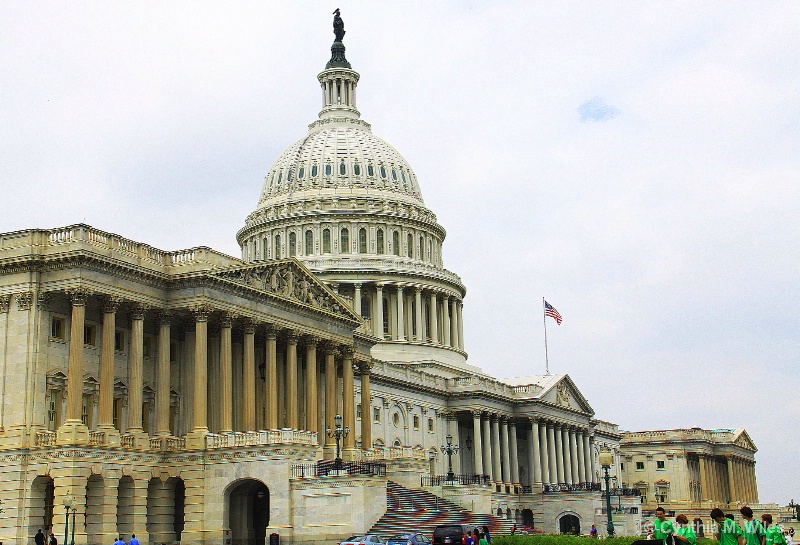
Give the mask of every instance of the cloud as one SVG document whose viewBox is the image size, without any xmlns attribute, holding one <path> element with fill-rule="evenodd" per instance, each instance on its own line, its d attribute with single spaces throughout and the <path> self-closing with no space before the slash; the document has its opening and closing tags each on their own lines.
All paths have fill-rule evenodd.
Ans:
<svg viewBox="0 0 800 545">
<path fill-rule="evenodd" d="M 594 121 L 606 121 L 617 117 L 621 112 L 616 108 L 606 103 L 602 97 L 597 96 L 580 105 L 577 110 L 580 116 L 581 122 Z"/>
</svg>

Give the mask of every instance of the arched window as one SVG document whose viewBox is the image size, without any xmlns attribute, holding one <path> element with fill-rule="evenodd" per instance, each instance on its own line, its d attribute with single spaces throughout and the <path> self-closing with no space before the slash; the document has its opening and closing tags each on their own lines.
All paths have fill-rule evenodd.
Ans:
<svg viewBox="0 0 800 545">
<path fill-rule="evenodd" d="M 318 173 L 318 167 L 316 163 L 312 165 L 311 173 L 311 177 L 316 177 Z"/>
<path fill-rule="evenodd" d="M 287 254 L 291 257 L 296 255 L 296 233 L 294 232 L 290 232 L 289 235 L 289 254 Z"/>
<path fill-rule="evenodd" d="M 277 180 L 277 184 L 280 185 L 282 177 L 282 172 L 279 171 L 278 174 Z"/>
<path fill-rule="evenodd" d="M 301 166 L 299 169 L 298 175 L 298 179 L 303 179 L 304 177 L 304 170 L 305 172 L 304 166 Z"/>
<path fill-rule="evenodd" d="M 410 233 L 407 236 L 407 257 L 412 258 L 413 258 L 413 237 Z"/>
<path fill-rule="evenodd" d="M 363 254 L 367 252 L 367 232 L 365 228 L 360 228 L 359 230 L 358 251 Z"/>
<path fill-rule="evenodd" d="M 378 229 L 376 233 L 376 238 L 377 254 L 384 254 L 384 233 L 382 229 Z"/>
<path fill-rule="evenodd" d="M 384 336 L 389 335 L 389 319 L 390 315 L 389 310 L 389 302 L 388 298 L 384 297 L 383 302 L 383 332 Z"/>
<path fill-rule="evenodd" d="M 339 174 L 341 175 L 345 175 L 346 173 L 346 166 L 344 161 L 342 161 L 341 163 L 340 161 Z"/>
<path fill-rule="evenodd" d="M 361 300 L 361 316 L 365 319 L 370 319 L 371 315 L 371 303 L 369 295 L 362 295 Z"/>
<path fill-rule="evenodd" d="M 382 165 L 381 164 L 380 170 L 380 174 L 381 178 L 386 179 L 387 175 L 385 167 Z"/>
<path fill-rule="evenodd" d="M 392 177 L 394 181 L 397 181 L 397 174 L 395 169 L 393 167 L 392 170 Z"/>
<path fill-rule="evenodd" d="M 325 174 L 326 176 L 330 176 L 332 172 L 332 168 L 330 163 L 327 163 L 325 166 Z"/>
<path fill-rule="evenodd" d="M 367 173 L 369 177 L 374 177 L 374 168 L 372 164 L 370 162 L 367 167 Z"/>
<path fill-rule="evenodd" d="M 418 327 L 416 319 L 416 300 L 412 298 L 411 303 L 411 333 L 416 339 L 417 333 L 417 327 Z"/>
<path fill-rule="evenodd" d="M 428 244 L 428 254 L 427 252 L 429 262 L 433 262 L 432 245 L 431 241 L 429 239 Z"/>
<path fill-rule="evenodd" d="M 340 232 L 340 253 L 350 253 L 349 244 L 349 230 L 346 228 L 342 228 Z"/>
<path fill-rule="evenodd" d="M 323 230 L 322 237 L 323 253 L 331 253 L 331 234 L 330 229 L 326 228 Z"/>
<path fill-rule="evenodd" d="M 268 238 L 264 237 L 262 241 L 262 247 L 263 259 L 268 259 Z"/>
<path fill-rule="evenodd" d="M 359 176 L 360 176 L 361 169 L 360 171 L 360 166 L 357 162 L 353 165 L 353 169 L 354 175 Z"/>
<path fill-rule="evenodd" d="M 313 233 L 310 229 L 305 232 L 305 255 L 313 255 Z"/>
<path fill-rule="evenodd" d="M 277 233 L 274 238 L 275 241 L 274 246 L 274 258 L 276 259 L 280 259 L 281 257 L 281 236 Z"/>
<path fill-rule="evenodd" d="M 419 248 L 418 246 L 419 252 L 419 258 L 420 260 L 424 260 L 424 241 L 423 237 L 420 237 L 419 240 Z"/>
<path fill-rule="evenodd" d="M 392 239 L 393 245 L 394 255 L 399 256 L 401 255 L 400 242 L 399 232 L 397 231 L 393 231 L 393 241 Z"/>
</svg>

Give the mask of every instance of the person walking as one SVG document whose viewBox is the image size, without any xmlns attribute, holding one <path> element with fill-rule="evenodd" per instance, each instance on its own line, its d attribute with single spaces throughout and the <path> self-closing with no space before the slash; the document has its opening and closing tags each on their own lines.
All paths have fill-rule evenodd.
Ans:
<svg viewBox="0 0 800 545">
<path fill-rule="evenodd" d="M 131 540 L 130 541 L 128 545 L 140 545 L 140 543 L 135 534 L 132 534 Z"/>
<path fill-rule="evenodd" d="M 696 545 L 696 535 L 694 530 L 689 523 L 687 516 L 683 514 L 679 514 L 676 518 L 676 522 L 678 526 L 675 533 L 675 538 L 682 543 L 678 545 Z"/>
<path fill-rule="evenodd" d="M 483 526 L 483 532 L 487 545 L 492 543 L 491 542 L 491 537 L 488 526 Z"/>
<path fill-rule="evenodd" d="M 714 508 L 710 513 L 710 517 L 716 522 L 717 526 L 716 534 L 718 535 L 719 545 L 745 545 L 742 531 L 738 524 L 731 518 L 727 517 L 720 508 Z"/>
<path fill-rule="evenodd" d="M 786 545 L 786 541 L 784 538 L 783 533 L 778 525 L 773 525 L 773 519 L 771 514 L 767 513 L 761 515 L 763 525 L 765 529 L 765 545 Z"/>
<path fill-rule="evenodd" d="M 48 545 L 58 545 L 57 539 L 53 533 L 50 533 L 50 537 L 49 540 Z"/>
<path fill-rule="evenodd" d="M 118 538 L 114 543 L 114 545 L 126 545 L 123 539 L 122 540 L 122 536 L 118 536 Z"/>
<path fill-rule="evenodd" d="M 45 535 L 40 528 L 36 534 L 35 533 L 34 539 L 35 545 L 45 545 Z"/>
<path fill-rule="evenodd" d="M 744 520 L 743 531 L 743 535 L 746 545 L 765 545 L 765 532 L 764 528 L 760 522 L 753 518 L 753 512 L 751 508 L 746 505 L 739 510 Z"/>
</svg>

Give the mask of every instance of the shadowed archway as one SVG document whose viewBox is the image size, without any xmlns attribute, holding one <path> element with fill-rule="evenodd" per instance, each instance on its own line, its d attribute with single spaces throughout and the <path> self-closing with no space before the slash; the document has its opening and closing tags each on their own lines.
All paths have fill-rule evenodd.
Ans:
<svg viewBox="0 0 800 545">
<path fill-rule="evenodd" d="M 225 516 L 224 525 L 226 529 L 230 531 L 231 545 L 264 545 L 270 520 L 270 501 L 269 490 L 265 484 L 259 480 L 247 478 L 233 483 L 225 491 Z"/>
</svg>

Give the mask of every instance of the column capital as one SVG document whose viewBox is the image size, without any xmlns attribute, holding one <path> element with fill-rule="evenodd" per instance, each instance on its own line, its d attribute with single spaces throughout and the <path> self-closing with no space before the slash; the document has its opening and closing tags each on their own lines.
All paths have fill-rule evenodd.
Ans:
<svg viewBox="0 0 800 545">
<path fill-rule="evenodd" d="M 276 340 L 278 332 L 277 327 L 273 324 L 269 323 L 265 325 L 265 330 L 266 338 L 269 340 Z"/>
<path fill-rule="evenodd" d="M 146 304 L 134 304 L 130 309 L 130 316 L 132 320 L 143 320 L 147 312 L 150 308 L 150 306 Z"/>
<path fill-rule="evenodd" d="M 203 304 L 199 304 L 193 306 L 189 309 L 194 318 L 196 322 L 208 322 L 209 316 L 214 309 L 209 305 Z"/>
<path fill-rule="evenodd" d="M 156 318 L 159 325 L 167 325 L 167 326 L 171 325 L 174 315 L 172 311 L 167 309 L 161 309 L 156 312 Z"/>
<path fill-rule="evenodd" d="M 254 334 L 255 332 L 255 321 L 250 318 L 245 318 L 243 321 L 243 325 L 244 333 L 247 334 Z"/>
<path fill-rule="evenodd" d="M 509 427 L 513 427 L 516 428 L 517 424 L 516 420 L 512 419 L 514 418 L 510 418 L 509 417 L 508 422 Z"/>
<path fill-rule="evenodd" d="M 297 331 L 289 329 L 287 330 L 286 331 L 286 340 L 288 344 L 290 344 L 297 345 L 299 341 L 300 337 L 300 336 Z"/>
<path fill-rule="evenodd" d="M 106 314 L 116 313 L 117 312 L 122 301 L 122 298 L 115 296 L 106 295 L 101 297 L 101 308 L 103 313 Z M 40 300 L 42 299 L 40 293 Z"/>
<path fill-rule="evenodd" d="M 49 305 L 52 300 L 52 294 L 47 292 L 39 292 L 37 298 L 37 308 L 41 310 L 49 310 Z M 2 304 L 0 301 L 0 312 L 2 312 Z"/>
<path fill-rule="evenodd" d="M 360 361 L 356 363 L 360 375 L 364 375 L 369 376 L 373 363 L 369 361 Z"/>
<path fill-rule="evenodd" d="M 541 419 L 537 416 L 530 416 L 526 418 L 530 421 L 528 422 L 534 425 L 538 425 Z"/>
<path fill-rule="evenodd" d="M 72 306 L 85 306 L 87 298 L 93 294 L 88 288 L 83 286 L 80 286 L 75 288 L 65 290 L 65 292 L 71 299 Z M 28 292 L 29 296 L 32 296 L 32 292 Z"/>
<path fill-rule="evenodd" d="M 303 340 L 305 344 L 308 348 L 315 348 L 322 342 L 320 338 L 314 335 L 304 335 Z"/>
<path fill-rule="evenodd" d="M 343 358 L 346 359 L 352 359 L 355 353 L 355 351 L 354 346 L 350 345 L 341 345 L 340 348 L 341 353 Z"/>
<path fill-rule="evenodd" d="M 470 412 L 473 418 L 477 418 L 480 419 L 482 415 L 482 411 L 478 410 L 470 410 Z"/>
<path fill-rule="evenodd" d="M 223 312 L 220 318 L 220 324 L 222 328 L 232 328 L 233 322 L 237 319 L 238 315 L 234 313 L 230 312 Z"/>
<path fill-rule="evenodd" d="M 327 340 L 322 342 L 323 351 L 326 356 L 330 355 L 334 356 L 338 354 L 338 349 L 337 344 L 331 341 Z"/>
<path fill-rule="evenodd" d="M 354 282 L 353 285 L 355 289 L 361 289 L 362 287 L 362 282 Z"/>
<path fill-rule="evenodd" d="M 423 291 L 423 287 L 420 285 L 414 285 L 413 288 L 415 292 L 416 293 L 420 293 Z"/>
<path fill-rule="evenodd" d="M 0 295 L 0 313 L 8 313 L 10 307 L 11 297 L 10 295 Z"/>
</svg>

